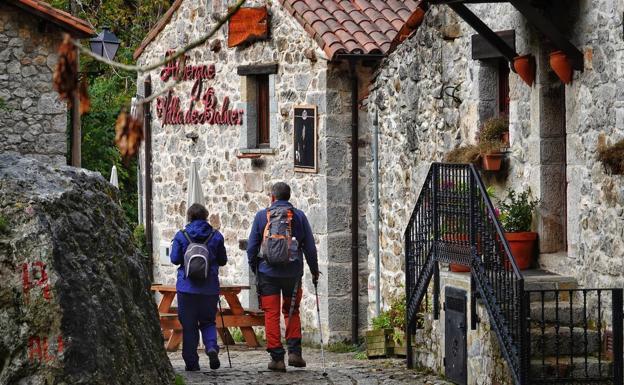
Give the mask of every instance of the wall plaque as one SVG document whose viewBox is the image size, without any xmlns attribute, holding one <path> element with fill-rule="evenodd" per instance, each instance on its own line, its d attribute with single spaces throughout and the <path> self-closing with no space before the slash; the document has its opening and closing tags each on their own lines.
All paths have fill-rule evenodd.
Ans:
<svg viewBox="0 0 624 385">
<path fill-rule="evenodd" d="M 269 35 L 269 17 L 266 7 L 245 7 L 238 10 L 230 19 L 228 23 L 228 47 L 234 47 L 246 43 L 251 43 L 255 41 L 268 39 Z"/>
<path fill-rule="evenodd" d="M 295 171 L 302 172 L 316 173 L 318 171 L 317 164 L 317 107 L 312 105 L 302 105 L 294 107 L 294 130 L 293 134 L 294 154 L 294 167 Z"/>
</svg>

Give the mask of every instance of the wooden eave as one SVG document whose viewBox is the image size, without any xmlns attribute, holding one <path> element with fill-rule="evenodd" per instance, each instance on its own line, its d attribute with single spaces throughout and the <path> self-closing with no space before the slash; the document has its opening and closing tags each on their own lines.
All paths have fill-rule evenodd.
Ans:
<svg viewBox="0 0 624 385">
<path fill-rule="evenodd" d="M 166 26 L 170 21 L 173 15 L 179 8 L 184 0 L 176 0 L 170 7 L 167 11 L 150 31 L 140 44 L 138 48 L 134 52 L 133 57 L 136 61 L 138 59 L 147 47 L 158 35 Z"/>
<path fill-rule="evenodd" d="M 482 3 L 509 3 L 515 8 L 557 48 L 565 53 L 570 60 L 574 69 L 580 71 L 584 69 L 583 55 L 581 51 L 569 41 L 556 25 L 539 11 L 529 0 L 427 0 L 431 4 L 443 4 L 447 5 L 452 9 L 477 32 L 481 35 L 509 61 L 512 62 L 514 57 L 518 56 L 514 49 L 508 45 L 468 8 L 465 4 Z"/>
<path fill-rule="evenodd" d="M 7 0 L 7 3 L 48 22 L 53 24 L 77 38 L 87 38 L 95 36 L 95 32 L 91 26 L 85 21 L 66 12 L 53 7 L 50 5 L 40 0 Z"/>
</svg>

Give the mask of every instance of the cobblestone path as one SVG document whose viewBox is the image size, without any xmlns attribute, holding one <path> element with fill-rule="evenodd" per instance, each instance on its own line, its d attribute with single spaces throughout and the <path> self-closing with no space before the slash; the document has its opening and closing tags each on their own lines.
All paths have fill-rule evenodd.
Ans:
<svg viewBox="0 0 624 385">
<path fill-rule="evenodd" d="M 221 368 L 215 371 L 209 369 L 207 356 L 200 354 L 200 364 L 203 369 L 199 372 L 184 372 L 184 364 L 180 352 L 170 353 L 169 357 L 176 372 L 184 378 L 186 385 L 214 384 L 223 385 L 245 385 L 250 384 L 283 385 L 297 384 L 314 385 L 382 385 L 409 384 L 450 385 L 451 383 L 444 381 L 433 375 L 421 373 L 405 369 L 405 359 L 388 359 L 360 360 L 354 359 L 354 353 L 326 353 L 327 377 L 322 376 L 321 359 L 320 350 L 308 348 L 304 348 L 304 356 L 308 365 L 305 369 L 289 368 L 287 373 L 278 373 L 267 371 L 269 356 L 263 349 L 248 349 L 244 347 L 235 347 L 230 350 L 233 368 L 229 369 L 225 348 L 220 353 Z"/>
</svg>

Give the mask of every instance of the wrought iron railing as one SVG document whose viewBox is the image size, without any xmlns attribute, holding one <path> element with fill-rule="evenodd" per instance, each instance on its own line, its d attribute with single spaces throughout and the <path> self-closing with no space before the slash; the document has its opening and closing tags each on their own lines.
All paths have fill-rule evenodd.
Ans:
<svg viewBox="0 0 624 385">
<path fill-rule="evenodd" d="M 476 328 L 476 296 L 480 298 L 489 315 L 489 321 L 498 339 L 502 354 L 508 363 L 515 384 L 528 384 L 533 368 L 531 359 L 531 338 L 533 333 L 530 302 L 534 295 L 524 290 L 524 278 L 511 253 L 495 211 L 479 174 L 473 165 L 433 163 L 430 169 L 405 232 L 407 319 L 408 335 L 413 334 L 421 304 L 433 279 L 432 297 L 434 320 L 439 316 L 439 262 L 468 267 L 471 274 L 471 327 Z M 414 363 L 411 345 L 411 338 L 407 338 L 408 349 L 407 354 L 408 366 L 412 368 Z M 621 342 L 622 321 L 613 324 L 613 332 Z M 621 379 L 621 356 L 619 369 L 615 368 L 610 378 L 617 385 L 618 372 Z M 551 379 L 553 375 L 545 373 L 539 379 Z M 621 305 L 620 312 L 614 312 L 614 322 L 618 313 L 621 321 Z"/>
<path fill-rule="evenodd" d="M 528 379 L 529 384 L 552 384 L 556 383 L 575 384 L 622 384 L 622 370 L 623 350 L 622 330 L 623 289 L 567 289 L 565 290 L 529 290 L 525 292 L 526 302 L 530 304 L 529 319 L 525 342 L 529 348 L 530 363 Z M 603 325 L 611 323 L 613 329 L 607 330 Z"/>
<path fill-rule="evenodd" d="M 430 170 L 405 233 L 406 257 L 407 325 L 411 333 L 415 324 L 416 315 L 431 279 L 433 278 L 433 312 L 436 319 L 439 311 L 439 261 L 469 267 L 473 278 L 473 297 L 478 293 L 487 309 L 492 326 L 498 336 L 502 351 L 518 381 L 522 372 L 523 354 L 519 346 L 523 328 L 522 308 L 523 278 L 512 257 L 486 189 L 473 165 L 433 163 Z M 413 359 L 408 337 L 408 365 L 413 367 Z"/>
</svg>

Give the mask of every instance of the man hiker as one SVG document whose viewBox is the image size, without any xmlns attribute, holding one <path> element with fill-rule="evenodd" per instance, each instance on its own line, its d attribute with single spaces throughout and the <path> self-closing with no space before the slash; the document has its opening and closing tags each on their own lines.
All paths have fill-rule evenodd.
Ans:
<svg viewBox="0 0 624 385">
<path fill-rule="evenodd" d="M 184 229 L 177 232 L 172 242 L 170 257 L 173 264 L 179 265 L 176 284 L 178 307 L 178 317 L 183 329 L 183 348 L 182 355 L 187 371 L 200 371 L 199 358 L 197 352 L 200 330 L 211 369 L 218 369 L 220 365 L 218 354 L 217 333 L 215 320 L 220 287 L 218 275 L 220 266 L 224 266 L 227 262 L 227 258 L 223 235 L 218 231 L 213 229 L 207 221 L 208 211 L 203 205 L 195 203 L 188 208 L 187 215 L 188 223 Z"/>
<path fill-rule="evenodd" d="M 251 269 L 256 273 L 258 290 L 262 309 L 265 313 L 265 328 L 267 343 L 267 350 L 272 358 L 267 368 L 274 371 L 286 371 L 284 360 L 285 352 L 281 342 L 280 323 L 280 309 L 284 316 L 286 328 L 286 338 L 288 346 L 288 366 L 305 367 L 306 363 L 302 357 L 301 342 L 301 325 L 299 311 L 299 305 L 302 297 L 303 253 L 313 278 L 313 284 L 317 284 L 319 274 L 316 247 L 311 228 L 307 218 L 303 212 L 297 209 L 290 203 L 291 189 L 286 183 L 278 182 L 273 185 L 271 192 L 272 203 L 268 209 L 260 210 L 255 217 L 248 240 L 247 256 Z"/>
</svg>

